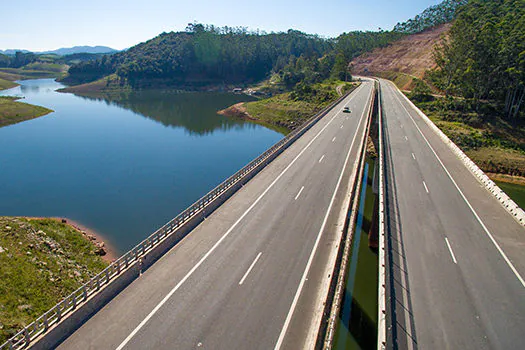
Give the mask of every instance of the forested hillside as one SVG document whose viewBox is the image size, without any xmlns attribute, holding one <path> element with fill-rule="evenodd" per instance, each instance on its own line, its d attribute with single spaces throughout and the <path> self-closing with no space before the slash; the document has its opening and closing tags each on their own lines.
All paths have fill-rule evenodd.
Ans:
<svg viewBox="0 0 525 350">
<path fill-rule="evenodd" d="M 354 57 L 367 50 L 387 44 L 403 34 L 388 32 L 355 32 L 343 34 L 336 39 L 326 39 L 293 30 L 280 33 L 249 32 L 244 28 L 217 27 L 191 23 L 184 32 L 164 33 L 146 42 L 135 46 L 126 51 L 103 57 L 95 61 L 82 63 L 72 66 L 69 71 L 69 83 L 80 83 L 92 81 L 116 73 L 122 84 L 127 84 L 137 88 L 170 86 L 195 87 L 213 84 L 222 84 L 253 83 L 267 78 L 273 73 L 281 73 L 288 84 L 293 85 L 306 79 L 310 82 L 316 82 L 333 75 L 340 77 L 345 76 L 347 63 Z"/>
<path fill-rule="evenodd" d="M 402 23 L 398 23 L 394 28 L 393 31 L 411 34 L 419 33 L 431 28 L 450 22 L 455 18 L 458 8 L 468 3 L 468 0 L 446 0 L 438 4 L 430 7 L 412 19 Z"/>
<path fill-rule="evenodd" d="M 499 101 L 504 108 L 506 117 L 512 121 L 523 116 L 523 105 L 525 94 L 525 2 L 521 0 L 471 0 L 468 4 L 460 9 L 457 19 L 451 29 L 448 37 L 436 50 L 435 55 L 438 68 L 431 76 L 434 84 L 448 94 L 455 94 L 474 101 L 477 110 L 481 106 L 480 102 L 484 100 L 492 100 Z"/>
</svg>

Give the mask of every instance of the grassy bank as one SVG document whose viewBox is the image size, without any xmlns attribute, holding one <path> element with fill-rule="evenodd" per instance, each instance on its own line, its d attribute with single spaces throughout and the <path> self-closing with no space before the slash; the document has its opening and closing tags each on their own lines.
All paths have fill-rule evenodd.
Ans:
<svg viewBox="0 0 525 350">
<path fill-rule="evenodd" d="M 342 91 L 343 93 L 356 88 L 359 84 L 346 83 L 339 81 L 331 81 L 309 86 L 304 86 L 296 87 L 293 91 L 280 94 L 262 100 L 238 104 L 218 113 L 233 117 L 238 117 L 255 121 L 265 125 L 269 125 L 282 130 L 287 131 L 293 130 L 320 110 L 339 98 L 336 88 L 342 85 Z"/>
<path fill-rule="evenodd" d="M 0 90 L 3 90 L 12 88 L 18 86 L 18 84 L 8 80 L 2 79 L 0 77 Z"/>
<path fill-rule="evenodd" d="M 108 76 L 92 82 L 68 87 L 56 90 L 59 92 L 70 93 L 82 96 L 89 96 L 93 94 L 107 93 L 118 92 L 126 92 L 131 91 L 131 87 L 120 80 L 116 74 L 113 74 Z"/>
<path fill-rule="evenodd" d="M 0 96 L 0 127 L 1 127 L 21 122 L 27 120 L 36 118 L 53 112 L 52 110 L 43 107 L 20 102 L 17 103 L 18 97 L 4 96 Z"/>
<path fill-rule="evenodd" d="M 75 290 L 107 265 L 100 256 L 96 255 L 97 247 L 87 239 L 78 231 L 68 225 L 53 219 L 32 219 L 12 217 L 0 217 L 0 345 L 23 327 L 31 322 L 54 305 L 63 298 Z"/>
<path fill-rule="evenodd" d="M 35 79 L 58 78 L 63 77 L 66 73 L 67 69 L 67 65 L 49 64 L 43 64 L 45 63 L 38 64 L 34 64 L 25 66 L 22 68 L 0 68 L 0 78 L 7 80 L 13 81 L 18 80 Z"/>
</svg>

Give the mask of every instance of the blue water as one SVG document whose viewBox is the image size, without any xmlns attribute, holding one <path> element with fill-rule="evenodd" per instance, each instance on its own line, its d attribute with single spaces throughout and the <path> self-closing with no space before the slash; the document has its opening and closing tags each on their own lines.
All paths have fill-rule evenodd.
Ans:
<svg viewBox="0 0 525 350">
<path fill-rule="evenodd" d="M 259 125 L 242 121 L 236 121 L 217 115 L 216 111 L 237 102 L 250 99 L 246 96 L 214 93 L 177 93 L 159 92 L 135 93 L 92 99 L 54 92 L 63 85 L 49 79 L 21 81 L 21 86 L 0 92 L 3 95 L 17 95 L 26 97 L 22 101 L 47 107 L 56 111 L 46 116 L 0 128 L 0 215 L 67 217 L 100 233 L 121 253 L 133 246 L 284 136 Z"/>
</svg>

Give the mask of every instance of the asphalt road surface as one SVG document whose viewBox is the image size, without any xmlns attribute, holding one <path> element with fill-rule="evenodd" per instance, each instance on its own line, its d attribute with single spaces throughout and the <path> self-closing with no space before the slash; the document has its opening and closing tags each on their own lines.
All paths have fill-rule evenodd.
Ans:
<svg viewBox="0 0 525 350">
<path fill-rule="evenodd" d="M 525 230 L 477 180 L 441 139 L 429 127 L 391 82 L 381 80 L 385 131 L 386 157 L 389 248 L 391 256 L 391 296 L 394 307 L 392 315 L 394 348 L 405 349 L 518 349 L 524 347 L 525 335 Z"/>
<path fill-rule="evenodd" d="M 60 349 L 261 349 L 299 349 L 304 347 L 313 321 L 318 319 L 320 309 L 318 297 L 328 281 L 329 262 L 338 243 L 338 221 L 343 199 L 348 191 L 348 180 L 355 169 L 358 148 L 361 142 L 372 91 L 372 83 L 364 83 L 202 223 L 192 232 L 60 345 Z M 344 106 L 350 106 L 351 114 L 341 112 Z"/>
</svg>

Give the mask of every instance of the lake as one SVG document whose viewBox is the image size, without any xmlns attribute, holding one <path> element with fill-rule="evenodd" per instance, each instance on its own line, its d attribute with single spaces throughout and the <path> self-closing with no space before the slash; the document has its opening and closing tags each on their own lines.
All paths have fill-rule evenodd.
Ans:
<svg viewBox="0 0 525 350">
<path fill-rule="evenodd" d="M 120 253 L 125 252 L 283 137 L 281 133 L 250 122 L 218 116 L 215 112 L 238 102 L 251 100 L 249 96 L 220 93 L 143 92 L 118 94 L 99 98 L 87 98 L 55 92 L 64 85 L 49 79 L 20 81 L 21 86 L 8 90 L 0 91 L 0 95 L 16 95 L 25 97 L 22 101 L 50 108 L 56 112 L 43 117 L 0 128 L 0 215 L 13 216 L 46 216 L 67 217 L 101 234 Z"/>
</svg>

